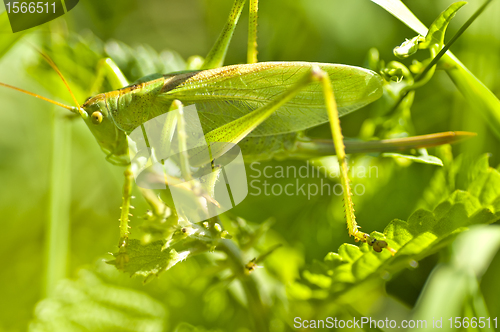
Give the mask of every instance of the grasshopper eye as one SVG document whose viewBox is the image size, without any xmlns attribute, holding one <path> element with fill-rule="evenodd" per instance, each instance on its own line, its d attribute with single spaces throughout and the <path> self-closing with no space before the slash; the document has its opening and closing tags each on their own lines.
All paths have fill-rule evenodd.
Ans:
<svg viewBox="0 0 500 332">
<path fill-rule="evenodd" d="M 103 116 L 101 112 L 100 111 L 96 111 L 92 113 L 91 118 L 92 122 L 95 124 L 100 124 L 102 122 Z"/>
</svg>

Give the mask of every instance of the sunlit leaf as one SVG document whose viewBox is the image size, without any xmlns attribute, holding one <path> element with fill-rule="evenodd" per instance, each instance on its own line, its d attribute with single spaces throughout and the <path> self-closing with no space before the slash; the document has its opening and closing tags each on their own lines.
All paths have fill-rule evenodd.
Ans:
<svg viewBox="0 0 500 332">
<path fill-rule="evenodd" d="M 29 332 L 70 332 L 141 331 L 158 332 L 165 330 L 166 311 L 162 305 L 144 293 L 129 289 L 107 284 L 93 273 L 87 270 L 81 270 L 77 280 L 64 280 L 60 282 L 54 295 L 38 303 L 35 309 L 35 317 L 29 327 Z"/>
<path fill-rule="evenodd" d="M 431 275 L 425 286 L 414 310 L 414 319 L 432 319 L 432 317 L 490 317 L 488 311 L 484 304 L 484 299 L 476 278 L 480 278 L 487 269 L 493 257 L 498 251 L 500 247 L 500 227 L 496 226 L 484 227 L 475 227 L 469 232 L 461 234 L 453 244 L 452 257 L 448 263 L 438 266 Z M 462 308 L 470 310 L 470 316 L 463 313 Z M 493 331 L 490 326 L 485 326 L 487 331 Z"/>
<path fill-rule="evenodd" d="M 359 247 L 348 244 L 344 244 L 339 248 L 338 253 L 329 253 L 325 258 L 323 266 L 324 274 L 331 279 L 331 293 L 343 292 L 370 278 L 378 279 L 385 275 L 390 275 L 408 267 L 415 265 L 417 261 L 435 252 L 452 241 L 457 234 L 461 233 L 478 224 L 489 224 L 500 220 L 500 211 L 489 205 L 494 201 L 500 198 L 500 173 L 496 170 L 485 165 L 484 159 L 479 161 L 467 191 L 456 190 L 443 202 L 432 211 L 421 209 L 414 212 L 407 221 L 399 220 L 393 220 L 385 229 L 383 234 L 374 232 L 370 236 L 387 241 L 392 248 L 396 249 L 397 253 L 393 256 L 387 251 L 377 254 L 366 244 Z M 479 247 L 481 241 L 475 241 Z M 321 285 L 326 285 L 325 281 L 321 281 Z M 477 245 L 472 241 L 471 246 Z"/>
<path fill-rule="evenodd" d="M 466 4 L 466 2 L 462 1 L 451 4 L 445 11 L 440 14 L 436 20 L 432 23 L 428 32 L 426 36 L 425 41 L 421 46 L 424 47 L 435 47 L 437 52 L 443 47 L 444 43 L 445 33 L 448 26 L 458 10 Z"/>
<path fill-rule="evenodd" d="M 420 163 L 435 165 L 439 166 L 443 166 L 443 164 L 441 160 L 437 157 L 429 155 L 424 155 L 418 156 L 401 154 L 397 153 L 383 153 L 382 156 L 387 157 L 400 158 L 409 160 Z"/>
<path fill-rule="evenodd" d="M 131 239 L 128 244 L 126 255 L 126 263 L 122 266 L 116 259 L 108 262 L 108 263 L 117 266 L 117 268 L 132 275 L 141 275 L 145 277 L 157 275 L 162 272 L 170 268 L 179 262 L 187 258 L 191 252 L 185 251 L 178 253 L 173 249 L 170 248 L 164 249 L 164 241 L 157 241 L 144 245 L 141 244 L 139 240 Z M 122 254 L 116 252 L 113 256 L 118 257 Z"/>
</svg>

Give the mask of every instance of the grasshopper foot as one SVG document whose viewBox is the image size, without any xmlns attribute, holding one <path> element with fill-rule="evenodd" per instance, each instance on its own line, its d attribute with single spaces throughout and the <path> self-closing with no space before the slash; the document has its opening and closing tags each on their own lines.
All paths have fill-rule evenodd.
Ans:
<svg viewBox="0 0 500 332">
<path fill-rule="evenodd" d="M 393 248 L 389 246 L 387 242 L 382 240 L 373 239 L 367 243 L 371 246 L 372 246 L 373 250 L 377 252 L 381 252 L 384 249 L 388 250 L 391 254 L 393 257 L 397 251 Z"/>
</svg>

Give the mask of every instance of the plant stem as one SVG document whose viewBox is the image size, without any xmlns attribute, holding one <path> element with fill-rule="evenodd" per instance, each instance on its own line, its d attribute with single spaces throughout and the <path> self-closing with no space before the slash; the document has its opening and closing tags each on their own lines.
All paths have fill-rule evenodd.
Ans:
<svg viewBox="0 0 500 332">
<path fill-rule="evenodd" d="M 431 61 L 422 72 L 415 77 L 415 81 L 419 80 L 426 75 L 429 70 L 436 64 L 454 43 L 466 30 L 479 16 L 486 8 L 492 0 L 487 0 L 467 21 L 452 38 L 451 38 Z"/>
<path fill-rule="evenodd" d="M 431 68 L 433 68 L 455 42 L 467 29 L 479 16 L 486 8 L 492 0 L 487 0 L 481 7 L 477 9 L 475 13 L 464 23 L 457 33 L 452 37 L 448 43 L 446 43 L 443 47 L 431 61 L 424 69 L 421 73 L 420 73 L 414 78 L 414 82 L 418 82 L 428 73 Z M 407 90 L 404 94 L 399 97 L 392 109 L 394 112 L 411 90 Z"/>
<path fill-rule="evenodd" d="M 258 332 L 268 332 L 267 314 L 260 297 L 257 284 L 252 276 L 245 274 L 244 266 L 248 263 L 244 261 L 241 252 L 234 242 L 230 240 L 222 239 L 217 248 L 225 253 L 228 257 L 232 264 L 232 269 L 234 274 L 239 280 L 245 292 L 248 304 L 248 308 L 254 324 L 254 330 Z"/>
<path fill-rule="evenodd" d="M 54 113 L 53 124 L 53 135 L 51 169 L 50 181 L 49 212 L 45 247 L 46 267 L 45 276 L 44 295 L 49 296 L 53 294 L 57 283 L 67 276 L 68 255 L 69 247 L 70 217 L 70 174 L 71 150 L 70 146 L 71 136 L 71 122 L 65 118 L 61 117 L 58 113 Z"/>
</svg>

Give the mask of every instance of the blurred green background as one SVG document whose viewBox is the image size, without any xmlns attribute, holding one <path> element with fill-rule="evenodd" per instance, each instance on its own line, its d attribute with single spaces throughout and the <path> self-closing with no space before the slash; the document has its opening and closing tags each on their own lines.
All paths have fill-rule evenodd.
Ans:
<svg viewBox="0 0 500 332">
<path fill-rule="evenodd" d="M 144 286 L 140 277 L 132 278 L 103 263 L 116 248 L 123 169 L 108 163 L 84 124 L 74 120 L 70 141 L 71 161 L 70 226 L 60 236 L 67 237 L 69 246 L 67 276 L 72 279 L 60 283 L 57 293 L 47 300 L 45 276 L 50 189 L 53 113 L 63 116 L 63 112 L 33 98 L 5 89 L 0 89 L 0 258 L 0 331 L 25 331 L 33 319 L 31 330 L 44 330 L 43 320 L 61 320 L 58 331 L 196 331 L 250 331 L 252 326 L 242 289 L 217 265 L 220 254 L 208 254 L 189 259 Z M 40 58 L 31 45 L 51 40 L 63 44 L 67 37 L 75 48 L 74 61 L 84 63 L 81 69 L 67 75 L 81 103 L 87 96 L 82 87 L 91 86 L 94 59 L 104 46 L 94 40 L 115 40 L 150 54 L 174 51 L 184 59 L 194 55 L 206 55 L 221 30 L 232 4 L 232 0 L 142 0 L 123 0 L 119 2 L 86 0 L 60 19 L 30 31 L 0 59 L 0 81 L 70 104 L 71 100 L 54 75 L 40 76 Z M 272 309 L 270 324 L 272 332 L 293 330 L 293 317 L 346 316 L 345 308 L 334 298 L 323 300 L 301 298 L 288 290 L 312 263 L 350 240 L 345 229 L 342 204 L 340 197 L 318 196 L 312 198 L 280 196 L 260 197 L 250 196 L 229 215 L 243 218 L 256 227 L 272 217 L 274 223 L 258 245 L 264 249 L 276 243 L 284 244 L 255 273 L 264 303 Z M 391 49 L 416 34 L 369 0 L 261 0 L 259 8 L 259 61 L 287 60 L 341 63 L 367 67 L 367 51 L 374 46 L 386 61 L 395 60 Z M 476 132 L 478 137 L 453 147 L 453 154 L 471 163 L 484 153 L 491 153 L 490 166 L 500 165 L 500 143 L 474 108 L 462 97 L 446 74 L 440 70 L 427 85 L 417 91 L 411 115 L 415 134 L 460 130 Z M 359 181 L 366 185 L 366 195 L 355 197 L 357 214 L 364 231 L 382 230 L 393 218 L 406 219 L 417 207 L 433 208 L 439 201 L 427 205 L 422 198 L 438 168 L 432 165 L 400 163 L 392 159 L 367 156 L 357 160 L 378 166 L 378 177 Z M 415 304 L 430 273 L 452 253 L 445 247 L 442 253 L 428 257 L 415 269 L 406 269 L 392 277 L 385 287 L 367 286 L 353 294 L 350 314 L 382 314 L 392 319 L 406 318 Z M 500 93 L 500 3 L 496 0 L 451 49 L 461 61 L 499 97 Z M 480 283 L 491 317 L 500 316 L 498 274 L 500 270 L 500 256 L 496 255 Z M 442 0 L 414 0 L 404 2 L 427 25 L 452 2 Z M 247 14 L 245 10 L 230 47 L 226 64 L 244 63 L 246 54 Z M 346 137 L 358 137 L 365 119 L 377 115 L 376 104 L 342 118 L 342 130 Z M 480 2 L 473 0 L 453 20 L 447 34 L 448 39 L 473 12 Z M 77 51 L 80 43 L 96 51 L 92 54 Z M 61 317 L 72 317 L 72 322 L 97 322 L 65 325 Z M 144 211 L 147 206 L 138 198 L 136 211 Z M 282 161 L 280 165 L 304 165 L 299 161 Z M 134 217 L 131 224 L 133 234 L 140 220 Z M 255 252 L 244 253 L 248 259 L 255 257 Z M 271 160 L 261 166 L 279 164 Z"/>
</svg>

